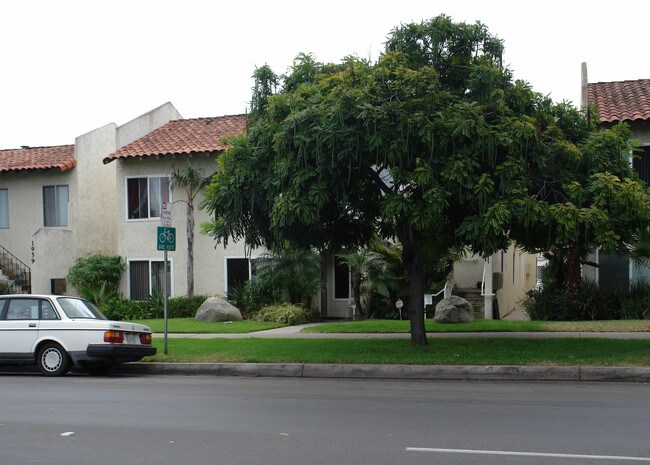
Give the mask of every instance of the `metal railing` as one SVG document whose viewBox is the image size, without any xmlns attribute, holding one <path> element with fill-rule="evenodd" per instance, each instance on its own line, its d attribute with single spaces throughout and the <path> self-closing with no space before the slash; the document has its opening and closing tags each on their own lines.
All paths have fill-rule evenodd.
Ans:
<svg viewBox="0 0 650 465">
<path fill-rule="evenodd" d="M 31 293 L 31 268 L 24 263 L 5 248 L 0 245 L 0 267 L 3 277 L 0 281 L 0 294 Z"/>
</svg>

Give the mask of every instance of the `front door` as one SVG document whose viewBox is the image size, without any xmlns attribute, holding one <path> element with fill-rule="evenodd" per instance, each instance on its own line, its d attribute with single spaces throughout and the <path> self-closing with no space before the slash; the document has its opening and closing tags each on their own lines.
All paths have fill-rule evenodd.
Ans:
<svg viewBox="0 0 650 465">
<path fill-rule="evenodd" d="M 629 257 L 624 252 L 615 252 L 609 253 L 600 251 L 599 256 L 599 263 L 598 274 L 599 287 L 604 288 L 617 288 L 623 290 L 629 289 L 630 283 L 630 264 Z"/>
<path fill-rule="evenodd" d="M 39 312 L 40 299 L 26 298 L 12 298 L 0 300 L 0 359 L 7 361 L 19 361 L 24 360 L 29 361 L 33 360 L 32 348 L 38 336 Z"/>
</svg>

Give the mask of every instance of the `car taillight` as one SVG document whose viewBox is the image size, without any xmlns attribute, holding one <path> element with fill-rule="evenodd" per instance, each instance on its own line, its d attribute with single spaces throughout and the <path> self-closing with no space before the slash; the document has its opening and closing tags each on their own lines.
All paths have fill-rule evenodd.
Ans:
<svg viewBox="0 0 650 465">
<path fill-rule="evenodd" d="M 109 343 L 123 343 L 124 341 L 124 334 L 123 332 L 115 331 L 106 331 L 104 334 L 104 342 Z"/>
<path fill-rule="evenodd" d="M 146 334 L 141 334 L 139 335 L 141 344 L 145 344 L 150 345 L 152 344 L 152 334 L 150 333 L 144 333 Z"/>
</svg>

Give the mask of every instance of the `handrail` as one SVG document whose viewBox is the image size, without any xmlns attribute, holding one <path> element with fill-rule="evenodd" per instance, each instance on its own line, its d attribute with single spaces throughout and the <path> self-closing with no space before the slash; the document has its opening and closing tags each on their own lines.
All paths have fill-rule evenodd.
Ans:
<svg viewBox="0 0 650 465">
<path fill-rule="evenodd" d="M 26 291 L 31 293 L 31 268 L 2 246 L 0 246 L 0 268 L 6 277 L 9 284 L 7 288 L 3 292 L 9 289 L 14 292 L 22 293 Z"/>
<path fill-rule="evenodd" d="M 484 263 L 483 270 L 481 285 L 481 296 L 485 297 L 486 296 L 490 297 L 491 296 L 495 296 L 496 294 L 495 293 L 485 294 L 485 282 L 487 265 L 489 264 L 489 259 L 490 258 L 486 259 Z"/>
<path fill-rule="evenodd" d="M 13 261 L 18 262 L 21 266 L 29 271 L 31 271 L 30 267 L 24 263 L 18 258 L 2 246 L 0 244 L 0 250 L 1 248 L 2 255 L 8 255 Z"/>
<path fill-rule="evenodd" d="M 442 293 L 448 291 L 451 286 L 451 281 L 452 280 L 448 279 L 442 289 L 438 292 L 434 294 L 431 294 L 433 298 L 434 297 L 438 296 Z M 449 292 L 450 294 L 452 293 L 450 292 Z"/>
</svg>

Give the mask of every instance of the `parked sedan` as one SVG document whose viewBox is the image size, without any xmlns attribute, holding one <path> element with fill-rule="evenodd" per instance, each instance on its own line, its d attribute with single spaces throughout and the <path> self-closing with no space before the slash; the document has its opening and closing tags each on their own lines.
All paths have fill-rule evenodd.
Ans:
<svg viewBox="0 0 650 465">
<path fill-rule="evenodd" d="M 84 299 L 66 296 L 44 295 L 0 295 L 0 364 L 11 365 L 36 365 L 45 376 L 56 376 L 66 374 L 73 365 L 91 374 L 106 374 L 118 363 L 137 361 L 156 352 L 152 344 L 152 334 L 149 327 L 133 323 L 108 320 L 95 305 Z"/>
</svg>

